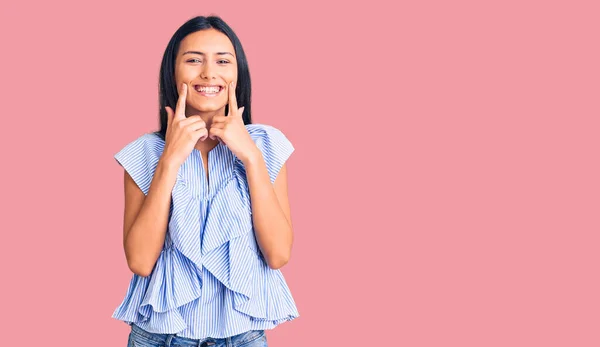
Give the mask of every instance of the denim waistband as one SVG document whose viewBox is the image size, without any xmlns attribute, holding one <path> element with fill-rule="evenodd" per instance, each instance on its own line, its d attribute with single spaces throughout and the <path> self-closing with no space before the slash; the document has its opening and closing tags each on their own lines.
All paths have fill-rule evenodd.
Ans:
<svg viewBox="0 0 600 347">
<path fill-rule="evenodd" d="M 134 324 L 131 324 L 131 333 L 142 337 L 149 340 L 169 346 L 173 344 L 192 347 L 194 346 L 201 347 L 208 347 L 216 345 L 237 346 L 259 338 L 265 334 L 265 330 L 251 330 L 234 336 L 223 338 L 214 338 L 210 337 L 199 339 L 195 339 L 179 336 L 173 334 L 155 333 L 149 332 Z"/>
</svg>

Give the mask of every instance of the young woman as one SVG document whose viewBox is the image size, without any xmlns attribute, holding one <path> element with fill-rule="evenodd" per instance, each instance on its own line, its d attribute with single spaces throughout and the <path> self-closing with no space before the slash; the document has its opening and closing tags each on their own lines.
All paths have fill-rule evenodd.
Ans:
<svg viewBox="0 0 600 347">
<path fill-rule="evenodd" d="M 217 16 L 192 18 L 176 31 L 165 50 L 160 71 L 160 131 L 141 135 L 114 155 L 125 171 L 124 249 L 129 268 L 134 273 L 125 297 L 112 316 L 130 325 L 129 346 L 267 346 L 265 331 L 299 316 L 295 303 L 280 269 L 290 258 L 293 236 L 287 192 L 286 161 L 295 149 L 284 134 L 273 126 L 251 123 L 251 84 L 247 61 L 241 43 L 230 27 Z"/>
</svg>

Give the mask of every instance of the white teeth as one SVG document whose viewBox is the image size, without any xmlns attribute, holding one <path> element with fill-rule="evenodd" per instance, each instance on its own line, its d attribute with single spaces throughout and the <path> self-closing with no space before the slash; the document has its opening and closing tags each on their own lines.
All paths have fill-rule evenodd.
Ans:
<svg viewBox="0 0 600 347">
<path fill-rule="evenodd" d="M 196 89 L 198 92 L 211 93 L 217 93 L 220 91 L 220 87 L 196 87 Z"/>
</svg>

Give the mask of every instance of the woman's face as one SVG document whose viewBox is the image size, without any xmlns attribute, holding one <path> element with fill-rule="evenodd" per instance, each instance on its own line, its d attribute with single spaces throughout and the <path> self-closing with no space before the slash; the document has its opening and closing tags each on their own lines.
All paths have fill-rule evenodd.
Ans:
<svg viewBox="0 0 600 347">
<path fill-rule="evenodd" d="M 188 88 L 186 99 L 186 117 L 201 112 L 224 112 L 224 108 L 228 101 L 229 82 L 233 81 L 237 82 L 237 61 L 232 43 L 226 35 L 214 29 L 207 29 L 189 34 L 181 41 L 175 64 L 175 79 L 179 90 L 182 83 L 186 83 Z"/>
</svg>

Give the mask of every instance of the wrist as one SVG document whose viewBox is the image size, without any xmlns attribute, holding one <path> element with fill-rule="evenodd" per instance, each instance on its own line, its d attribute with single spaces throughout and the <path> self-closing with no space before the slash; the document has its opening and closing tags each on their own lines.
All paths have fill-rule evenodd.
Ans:
<svg viewBox="0 0 600 347">
<path fill-rule="evenodd" d="M 164 157 L 160 157 L 158 162 L 156 170 L 159 170 L 167 172 L 178 172 L 180 166 L 175 163 L 175 162 Z"/>
<path fill-rule="evenodd" d="M 260 161 L 261 160 L 263 160 L 263 156 L 261 151 L 257 148 L 258 149 L 254 150 L 246 156 L 240 159 L 244 165 L 244 166 L 248 166 L 253 165 Z"/>
</svg>

